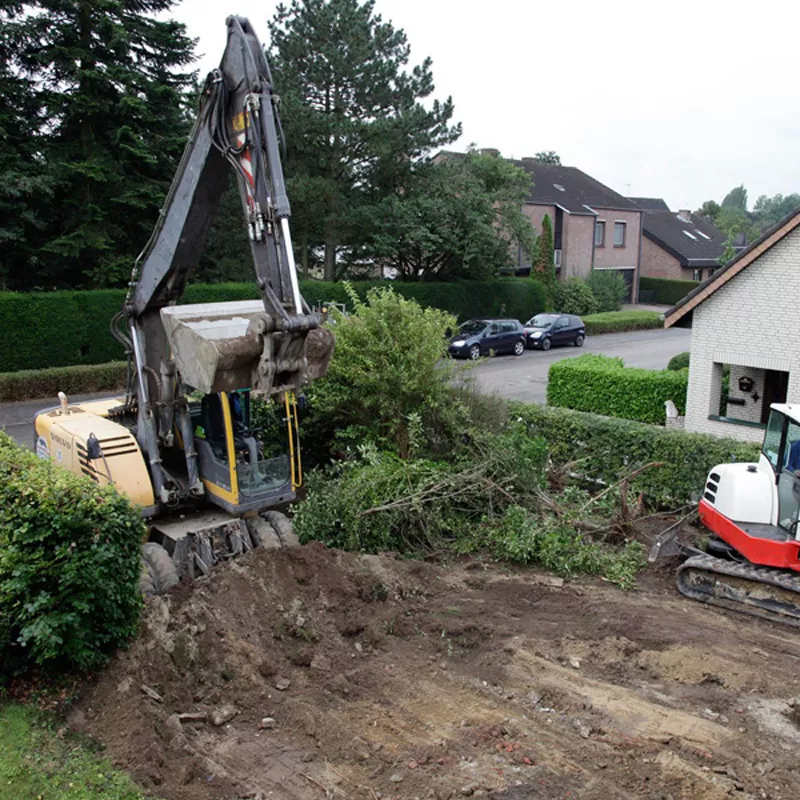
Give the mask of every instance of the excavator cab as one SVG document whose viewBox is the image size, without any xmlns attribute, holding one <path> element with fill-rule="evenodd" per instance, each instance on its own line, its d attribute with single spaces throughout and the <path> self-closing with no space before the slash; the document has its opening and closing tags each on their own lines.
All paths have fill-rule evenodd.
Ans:
<svg viewBox="0 0 800 800">
<path fill-rule="evenodd" d="M 292 501 L 302 480 L 297 419 L 297 406 L 293 395 L 287 395 L 279 406 L 276 401 L 263 400 L 273 412 L 261 415 L 274 420 L 274 424 L 255 429 L 253 425 L 251 395 L 249 390 L 206 393 L 200 401 L 190 406 L 194 432 L 194 441 L 199 463 L 199 474 L 209 500 L 230 513 L 239 514 Z"/>
</svg>

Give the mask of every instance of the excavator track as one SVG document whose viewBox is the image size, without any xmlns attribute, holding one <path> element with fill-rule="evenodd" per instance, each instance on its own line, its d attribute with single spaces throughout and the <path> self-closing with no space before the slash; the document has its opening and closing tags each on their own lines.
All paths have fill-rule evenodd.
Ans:
<svg viewBox="0 0 800 800">
<path fill-rule="evenodd" d="M 751 564 L 720 559 L 706 554 L 692 556 L 680 566 L 677 573 L 677 589 L 686 597 L 715 606 L 732 610 L 794 627 L 800 627 L 800 573 L 762 567 Z"/>
</svg>

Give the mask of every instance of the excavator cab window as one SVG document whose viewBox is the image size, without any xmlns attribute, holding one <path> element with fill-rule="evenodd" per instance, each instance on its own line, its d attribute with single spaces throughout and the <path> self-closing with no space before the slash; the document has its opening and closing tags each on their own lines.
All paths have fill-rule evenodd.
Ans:
<svg viewBox="0 0 800 800">
<path fill-rule="evenodd" d="M 215 456 L 222 460 L 227 460 L 226 453 L 226 441 L 224 417 L 219 394 L 206 394 L 201 400 L 201 423 L 204 437 L 208 442 Z"/>
</svg>

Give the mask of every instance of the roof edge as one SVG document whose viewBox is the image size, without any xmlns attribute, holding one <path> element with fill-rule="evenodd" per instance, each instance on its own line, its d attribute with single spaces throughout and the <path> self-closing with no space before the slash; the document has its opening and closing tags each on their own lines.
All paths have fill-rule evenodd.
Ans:
<svg viewBox="0 0 800 800">
<path fill-rule="evenodd" d="M 667 311 L 664 316 L 664 327 L 669 328 L 676 324 L 680 319 L 699 305 L 715 292 L 800 225 L 800 205 L 781 220 L 766 231 L 750 245 L 740 252 L 722 268 L 703 282 Z"/>
</svg>

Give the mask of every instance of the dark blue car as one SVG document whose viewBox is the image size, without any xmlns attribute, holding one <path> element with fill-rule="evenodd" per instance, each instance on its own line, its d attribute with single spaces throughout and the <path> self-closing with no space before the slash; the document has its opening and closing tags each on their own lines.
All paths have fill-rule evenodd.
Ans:
<svg viewBox="0 0 800 800">
<path fill-rule="evenodd" d="M 525 349 L 525 338 L 523 328 L 519 321 L 507 319 L 477 319 L 467 321 L 460 326 L 457 334 L 451 338 L 448 351 L 451 356 L 476 360 L 482 356 L 491 354 L 512 353 L 517 356 L 522 355 Z"/>
</svg>

